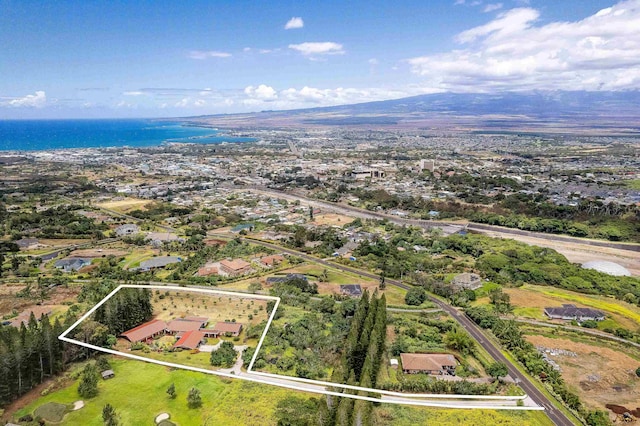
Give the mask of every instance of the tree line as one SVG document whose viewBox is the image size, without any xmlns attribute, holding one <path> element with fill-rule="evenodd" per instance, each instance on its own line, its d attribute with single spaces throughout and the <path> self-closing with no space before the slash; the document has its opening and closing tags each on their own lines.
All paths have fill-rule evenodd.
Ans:
<svg viewBox="0 0 640 426">
<path fill-rule="evenodd" d="M 38 321 L 32 312 L 27 324 L 22 323 L 19 328 L 8 326 L 0 326 L 0 407 L 5 406 L 48 378 L 62 372 L 71 357 L 71 353 L 66 351 L 65 347 L 58 337 L 75 318 L 69 315 L 63 324 L 58 318 L 53 322 L 45 315 Z"/>
</svg>

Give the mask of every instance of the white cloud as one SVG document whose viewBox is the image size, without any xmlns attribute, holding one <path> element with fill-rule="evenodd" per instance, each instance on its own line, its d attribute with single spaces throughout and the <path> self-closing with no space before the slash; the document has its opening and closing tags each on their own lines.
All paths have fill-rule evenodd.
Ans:
<svg viewBox="0 0 640 426">
<path fill-rule="evenodd" d="M 145 92 L 139 91 L 127 91 L 122 93 L 124 94 L 122 95 L 129 96 L 140 96 L 145 95 Z"/>
<path fill-rule="evenodd" d="M 192 59 L 201 60 L 212 58 L 227 58 L 232 56 L 232 54 L 226 52 L 216 51 L 201 51 L 195 50 L 189 52 L 188 56 Z"/>
<path fill-rule="evenodd" d="M 484 7 L 483 12 L 487 13 L 501 9 L 502 9 L 503 5 L 503 3 L 490 3 L 492 4 L 488 4 Z"/>
<path fill-rule="evenodd" d="M 278 98 L 277 92 L 270 86 L 265 85 L 261 84 L 257 87 L 249 86 L 244 89 L 244 93 L 251 98 L 254 98 L 260 100 L 266 101 L 270 101 L 274 100 Z"/>
<path fill-rule="evenodd" d="M 300 17 L 292 17 L 285 25 L 284 30 L 304 28 L 304 22 L 302 18 Z"/>
<path fill-rule="evenodd" d="M 368 63 L 373 66 L 378 65 L 379 63 L 378 59 L 374 58 L 372 58 L 368 60 Z"/>
<path fill-rule="evenodd" d="M 299 44 L 290 44 L 288 47 L 299 52 L 303 55 L 311 58 L 315 57 L 319 55 L 329 55 L 344 54 L 343 46 L 341 44 L 333 42 L 306 42 Z"/>
<path fill-rule="evenodd" d="M 613 90 L 640 89 L 640 0 L 626 0 L 579 21 L 538 24 L 539 11 L 531 8 L 517 8 L 500 13 L 496 18 L 483 25 L 466 30 L 457 35 L 456 40 L 462 48 L 439 54 L 412 58 L 408 62 L 413 72 L 423 77 L 426 86 L 455 91 L 482 91 L 539 89 L 558 90 Z"/>
<path fill-rule="evenodd" d="M 40 108 L 46 106 L 47 100 L 46 93 L 43 91 L 36 91 L 35 94 L 26 95 L 26 96 L 18 98 L 7 98 L 8 100 L 2 102 L 2 105 L 13 107 L 23 107 Z"/>
</svg>

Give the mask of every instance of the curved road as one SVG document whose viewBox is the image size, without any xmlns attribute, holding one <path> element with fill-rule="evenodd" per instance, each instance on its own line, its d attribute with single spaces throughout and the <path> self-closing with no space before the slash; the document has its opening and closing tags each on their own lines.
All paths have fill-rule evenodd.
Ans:
<svg viewBox="0 0 640 426">
<path fill-rule="evenodd" d="M 557 408 L 550 399 L 535 386 L 529 377 L 522 374 L 509 359 L 505 357 L 497 346 L 485 336 L 481 329 L 463 313 L 450 305 L 434 297 L 430 297 L 430 300 L 451 316 L 497 361 L 507 365 L 509 375 L 517 381 L 522 389 L 532 398 L 535 403 L 544 408 L 547 414 L 554 423 L 559 426 L 571 426 L 575 424 L 565 413 Z M 263 241 L 244 237 L 246 241 L 292 255 L 329 267 L 373 279 L 379 279 L 378 275 L 318 258 L 301 252 Z M 386 278 L 386 283 L 407 290 L 412 287 L 400 281 Z"/>
</svg>

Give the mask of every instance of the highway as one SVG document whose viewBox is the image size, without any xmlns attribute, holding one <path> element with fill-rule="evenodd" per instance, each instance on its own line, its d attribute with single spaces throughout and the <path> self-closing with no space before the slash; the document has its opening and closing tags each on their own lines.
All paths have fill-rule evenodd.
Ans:
<svg viewBox="0 0 640 426">
<path fill-rule="evenodd" d="M 539 238 L 552 241 L 575 243 L 590 246 L 612 248 L 640 253 L 640 244 L 611 242 L 602 240 L 597 240 L 545 233 L 528 231 L 486 224 L 435 220 L 425 220 L 404 218 L 380 212 L 367 210 L 352 206 L 315 199 L 293 192 L 284 192 L 268 188 L 251 187 L 237 189 L 253 191 L 285 199 L 303 201 L 309 205 L 342 214 L 364 219 L 386 220 L 399 225 L 408 225 L 420 227 L 425 229 L 440 228 L 447 234 L 453 233 L 463 229 L 466 229 L 482 233 L 487 232 L 498 232 L 515 236 L 523 236 Z"/>
<path fill-rule="evenodd" d="M 571 426 L 575 424 L 565 413 L 557 408 L 551 400 L 536 387 L 530 378 L 522 374 L 511 361 L 504 356 L 497 345 L 485 336 L 482 330 L 462 312 L 448 304 L 434 297 L 430 297 L 430 300 L 446 312 L 462 326 L 476 341 L 482 347 L 497 361 L 507 365 L 509 374 L 532 399 L 538 405 L 545 408 L 546 413 L 557 426 Z M 378 280 L 379 276 L 372 273 L 322 259 L 301 252 L 263 241 L 244 237 L 245 241 L 299 257 L 305 260 L 343 271 Z M 412 287 L 400 281 L 386 278 L 387 285 L 393 285 L 407 290 Z"/>
</svg>

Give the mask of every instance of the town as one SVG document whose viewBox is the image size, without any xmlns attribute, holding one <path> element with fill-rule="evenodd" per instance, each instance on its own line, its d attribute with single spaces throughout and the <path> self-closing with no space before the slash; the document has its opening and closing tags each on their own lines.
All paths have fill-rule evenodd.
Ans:
<svg viewBox="0 0 640 426">
<path fill-rule="evenodd" d="M 163 363 L 182 367 L 158 382 L 152 418 L 129 417 L 130 421 L 182 424 L 192 410 L 204 413 L 213 400 L 208 385 L 189 384 L 188 369 L 238 377 L 234 382 L 216 385 L 237 388 L 239 379 L 261 380 L 260 398 L 274 399 L 276 415 L 287 416 L 277 401 L 301 401 L 299 416 L 316 415 L 337 419 L 404 416 L 430 402 L 430 394 L 448 394 L 447 407 L 477 407 L 497 418 L 510 418 L 518 407 L 529 421 L 543 422 L 541 392 L 550 392 L 557 409 L 593 424 L 633 415 L 633 394 L 640 386 L 636 373 L 640 344 L 636 323 L 640 317 L 639 203 L 637 142 L 620 138 L 329 130 L 312 128 L 306 131 L 242 129 L 257 142 L 218 145 L 170 144 L 154 148 L 92 149 L 7 153 L 2 156 L 2 221 L 7 238 L 2 243 L 2 334 L 54 332 L 71 340 L 64 344 L 44 335 L 48 349 L 44 367 L 2 368 L 5 405 L 42 382 L 49 383 L 47 396 L 5 414 L 7 421 L 81 419 L 136 374 L 158 375 Z M 358 396 L 370 393 L 383 401 L 414 398 L 422 393 L 418 406 L 375 406 Z M 346 397 L 336 404 L 317 396 L 305 402 L 291 389 L 296 385 L 315 395 L 334 389 Z M 497 344 L 509 351 L 516 361 L 494 353 Z M 190 398 L 183 408 L 174 400 L 176 391 Z M 149 367 L 140 368 L 130 355 L 149 360 Z M 119 289 L 118 285 L 134 283 L 150 289 Z M 80 315 L 96 305 L 97 310 L 75 325 Z M 492 334 L 495 344 L 469 330 Z M 119 355 L 101 354 L 87 348 L 103 348 Z M 212 294 L 190 293 L 188 289 L 211 289 Z M 597 245 L 583 243 L 580 237 L 597 238 Z"/>
</svg>

